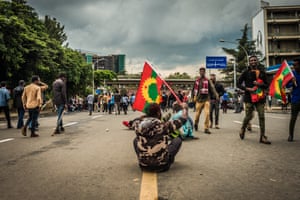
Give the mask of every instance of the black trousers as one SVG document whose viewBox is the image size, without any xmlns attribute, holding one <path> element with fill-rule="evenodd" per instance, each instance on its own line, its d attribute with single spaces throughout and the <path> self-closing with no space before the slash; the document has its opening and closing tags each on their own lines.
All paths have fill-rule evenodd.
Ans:
<svg viewBox="0 0 300 200">
<path fill-rule="evenodd" d="M 9 107 L 7 106 L 0 106 L 0 111 L 1 113 L 3 109 L 7 122 L 7 127 L 11 127 L 11 120 L 9 111 Z"/>
<path fill-rule="evenodd" d="M 297 117 L 300 110 L 300 102 L 296 103 L 292 103 L 291 106 L 291 115 L 289 127 L 289 134 L 293 136 L 294 134 L 295 122 L 296 124 Z"/>
</svg>

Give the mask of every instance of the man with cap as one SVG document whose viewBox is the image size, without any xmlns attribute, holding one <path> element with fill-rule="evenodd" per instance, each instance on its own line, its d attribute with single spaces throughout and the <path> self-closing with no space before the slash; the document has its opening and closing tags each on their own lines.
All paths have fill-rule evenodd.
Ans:
<svg viewBox="0 0 300 200">
<path fill-rule="evenodd" d="M 291 116 L 289 126 L 289 134 L 288 141 L 290 142 L 294 141 L 294 131 L 295 125 L 299 111 L 300 111 L 300 57 L 299 57 L 295 59 L 293 64 L 294 68 L 293 72 L 294 76 L 291 81 L 287 84 L 287 87 L 292 87 L 291 98 Z"/>
<path fill-rule="evenodd" d="M 204 129 L 204 133 L 208 134 L 212 133 L 209 130 L 209 119 L 210 103 L 210 99 L 214 98 L 218 101 L 219 101 L 219 97 L 211 80 L 207 79 L 205 75 L 205 69 L 206 68 L 202 67 L 199 69 L 200 75 L 200 77 L 198 77 L 194 84 L 194 86 L 192 90 L 192 99 L 194 100 L 196 108 L 195 122 L 194 125 L 195 130 L 198 131 L 198 128 L 199 118 L 202 111 L 204 109 L 205 116 Z"/>
</svg>

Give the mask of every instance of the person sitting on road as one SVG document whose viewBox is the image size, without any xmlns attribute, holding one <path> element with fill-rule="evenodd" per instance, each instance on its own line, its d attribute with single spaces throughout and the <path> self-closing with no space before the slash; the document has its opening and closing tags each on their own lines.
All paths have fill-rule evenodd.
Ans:
<svg viewBox="0 0 300 200">
<path fill-rule="evenodd" d="M 140 122 L 136 124 L 135 130 L 136 136 L 133 142 L 135 151 L 138 159 L 139 165 L 142 170 L 158 172 L 162 172 L 168 170 L 175 159 L 175 157 L 181 147 L 182 141 L 179 137 L 173 139 L 169 142 L 168 138 L 171 133 L 176 129 L 180 128 L 186 121 L 186 116 L 182 116 L 177 120 L 164 122 L 160 120 L 162 115 L 161 110 L 159 104 L 155 103 L 150 103 L 146 109 L 146 115 Z"/>
<path fill-rule="evenodd" d="M 199 139 L 199 138 L 194 136 L 193 133 L 193 121 L 190 116 L 189 118 L 188 111 L 188 107 L 187 103 L 177 104 L 179 103 L 174 103 L 173 108 L 173 109 L 175 113 L 172 117 L 171 119 L 174 120 L 176 120 L 180 118 L 183 114 L 187 116 L 187 120 L 183 125 L 181 128 L 182 129 L 175 130 L 173 134 L 171 134 L 171 137 L 175 138 L 176 137 L 182 137 L 182 139 Z"/>
</svg>

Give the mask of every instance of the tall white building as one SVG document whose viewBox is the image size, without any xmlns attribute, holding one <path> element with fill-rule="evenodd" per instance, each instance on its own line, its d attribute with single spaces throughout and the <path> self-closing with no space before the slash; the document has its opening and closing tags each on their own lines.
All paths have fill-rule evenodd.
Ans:
<svg viewBox="0 0 300 200">
<path fill-rule="evenodd" d="M 265 57 L 265 66 L 271 66 L 279 64 L 285 59 L 289 61 L 296 57 L 300 56 L 300 5 L 288 6 L 271 6 L 263 1 L 261 9 L 252 19 L 252 38 L 256 43 L 256 49 L 261 51 L 263 53 L 263 57 Z"/>
</svg>

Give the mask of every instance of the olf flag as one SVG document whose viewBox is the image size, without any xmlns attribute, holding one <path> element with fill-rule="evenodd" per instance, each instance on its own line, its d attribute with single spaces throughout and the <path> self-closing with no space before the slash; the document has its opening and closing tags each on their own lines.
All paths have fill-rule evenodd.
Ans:
<svg viewBox="0 0 300 200">
<path fill-rule="evenodd" d="M 161 97 L 160 90 L 162 86 L 163 82 L 162 80 L 153 69 L 149 63 L 145 62 L 141 78 L 135 100 L 133 106 L 134 109 L 137 110 L 144 112 L 148 104 L 153 103 L 158 103 L 158 105 L 161 101 Z"/>
<path fill-rule="evenodd" d="M 269 94 L 277 99 L 281 99 L 285 104 L 286 102 L 285 87 L 286 85 L 293 77 L 294 76 L 286 60 L 284 60 L 277 72 L 272 81 L 270 85 L 269 92 Z"/>
</svg>

